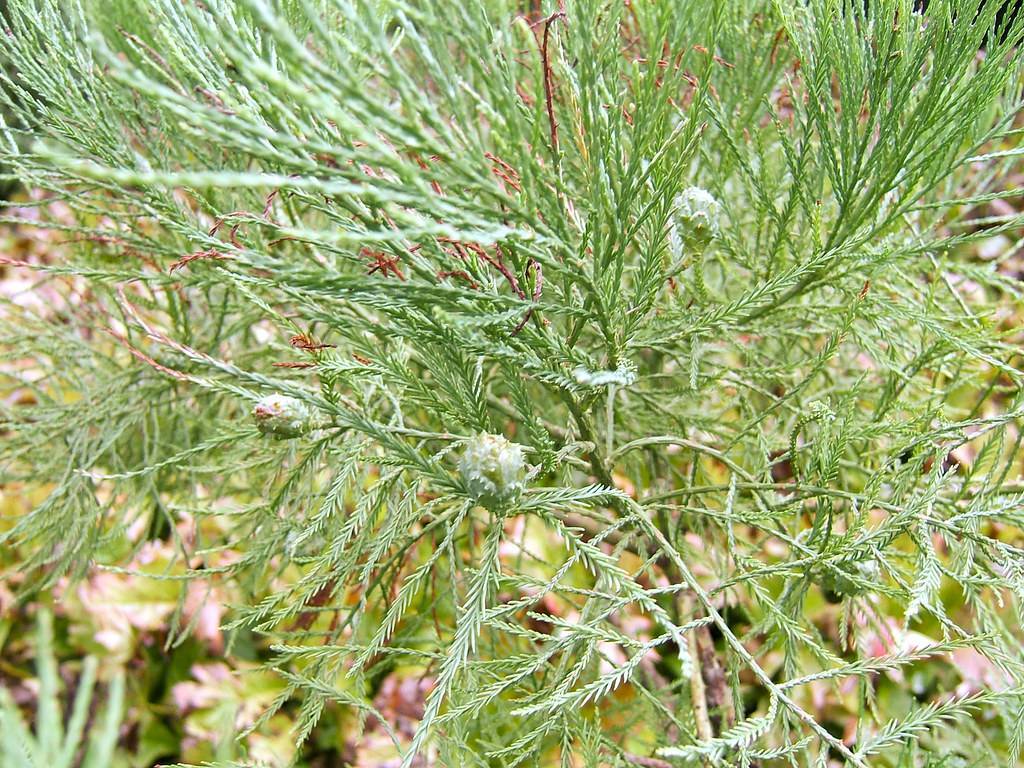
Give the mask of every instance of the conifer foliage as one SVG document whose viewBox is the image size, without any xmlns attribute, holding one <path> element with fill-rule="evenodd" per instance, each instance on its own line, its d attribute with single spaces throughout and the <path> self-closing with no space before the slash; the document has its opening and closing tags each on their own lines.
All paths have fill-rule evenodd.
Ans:
<svg viewBox="0 0 1024 768">
<path fill-rule="evenodd" d="M 195 540 L 178 542 L 191 579 L 228 579 L 248 596 L 229 615 L 234 636 L 266 643 L 267 660 L 289 683 L 274 707 L 296 710 L 296 742 L 305 741 L 328 706 L 373 719 L 372 690 L 396 666 L 417 667 L 432 680 L 415 737 L 398 745 L 405 764 L 494 765 L 940 766 L 958 754 L 986 765 L 1014 765 L 1024 742 L 1024 553 L 1021 472 L 1020 282 L 999 256 L 977 259 L 978 244 L 1015 233 L 1021 218 L 988 206 L 1023 194 L 1003 181 L 1018 160 L 1022 22 L 983 0 L 933 0 L 922 13 L 911 0 L 567 0 L 557 3 L 502 0 L 9 0 L 3 37 L 4 161 L 25 186 L 45 191 L 38 226 L 63 233 L 59 259 L 31 266 L 63 299 L 37 313 L 11 305 L 0 311 L 0 392 L 22 392 L 0 405 L 0 481 L 34 489 L 39 503 L 0 537 L 30 550 L 28 589 L 42 589 L 108 558 L 133 524 L 167 537 L 182 514 L 201 521 Z M 879 705 L 880 688 L 930 658 L 968 649 L 993 666 L 992 684 L 980 691 L 926 690 L 893 708 Z M 859 713 L 854 731 L 838 731 L 820 700 L 843 701 Z"/>
</svg>

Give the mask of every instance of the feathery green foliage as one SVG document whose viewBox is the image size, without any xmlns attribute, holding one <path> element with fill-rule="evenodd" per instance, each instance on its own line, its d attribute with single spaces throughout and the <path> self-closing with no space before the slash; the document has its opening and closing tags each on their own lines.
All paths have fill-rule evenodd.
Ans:
<svg viewBox="0 0 1024 768">
<path fill-rule="evenodd" d="M 414 0 L 10 0 L 4 40 L 5 163 L 71 212 L 40 224 L 67 233 L 62 261 L 37 266 L 40 277 L 61 287 L 65 302 L 40 315 L 7 306 L 0 317 L 5 387 L 32 393 L 1 412 L 0 481 L 46 489 L 45 499 L 0 538 L 31 547 L 34 586 L 81 574 L 140 520 L 158 537 L 184 515 L 217 522 L 218 535 L 180 543 L 189 578 L 227 577 L 255 597 L 231 616 L 236 636 L 264 635 L 288 687 L 275 706 L 299 705 L 296 740 L 306 740 L 326 706 L 351 707 L 380 718 L 367 701 L 379 678 L 398 665 L 420 666 L 435 680 L 403 766 L 429 753 L 442 765 L 939 765 L 956 753 L 1011 765 L 1021 751 L 1024 696 L 1020 333 L 1006 307 L 1020 307 L 1020 282 L 970 255 L 973 244 L 1021 226 L 1016 214 L 976 220 L 980 204 L 1021 195 L 1002 180 L 1018 160 L 1022 19 L 996 29 L 997 2 L 933 0 L 923 15 L 910 0 L 570 1 L 537 9 L 511 0 L 433 3 Z M 997 669 L 1000 686 L 961 698 L 939 691 L 886 724 L 876 705 L 880 676 L 961 648 L 979 653 Z M 460 460 L 483 433 L 521 444 L 529 468 L 520 488 L 513 456 L 468 470 Z M 857 733 L 837 735 L 812 701 L 822 687 L 861 709 Z M 269 395 L 292 410 L 282 431 L 249 415 Z M 950 720 L 972 724 L 963 745 L 947 733 Z"/>
</svg>

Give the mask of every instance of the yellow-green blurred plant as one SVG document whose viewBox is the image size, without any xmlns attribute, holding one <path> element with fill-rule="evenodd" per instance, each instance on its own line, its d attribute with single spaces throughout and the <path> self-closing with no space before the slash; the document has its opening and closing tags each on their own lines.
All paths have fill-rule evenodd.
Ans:
<svg viewBox="0 0 1024 768">
<path fill-rule="evenodd" d="M 84 657 L 69 710 L 65 710 L 61 700 L 61 685 L 53 649 L 52 614 L 47 610 L 40 610 L 38 617 L 37 644 L 35 649 L 38 690 L 33 716 L 26 722 L 7 689 L 0 686 L 0 768 L 111 768 L 119 739 L 124 709 L 125 680 L 123 671 L 118 670 L 109 678 L 102 706 L 94 699 L 99 663 L 95 656 Z"/>
</svg>

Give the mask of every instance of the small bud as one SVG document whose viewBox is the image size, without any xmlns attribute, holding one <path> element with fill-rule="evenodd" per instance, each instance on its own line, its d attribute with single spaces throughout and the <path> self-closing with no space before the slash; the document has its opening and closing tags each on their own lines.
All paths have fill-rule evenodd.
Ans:
<svg viewBox="0 0 1024 768">
<path fill-rule="evenodd" d="M 271 394 L 258 401 L 252 411 L 257 427 L 262 433 L 274 436 L 280 439 L 296 438 L 312 429 L 312 414 L 307 405 L 295 398 L 279 394 Z"/>
<path fill-rule="evenodd" d="M 509 441 L 501 435 L 482 433 L 467 442 L 458 468 L 465 483 L 473 497 L 483 506 L 501 505 L 517 498 L 524 488 L 526 465 L 522 446 Z"/>
<path fill-rule="evenodd" d="M 675 209 L 672 224 L 672 240 L 676 249 L 700 250 L 707 246 L 719 233 L 720 204 L 715 197 L 700 187 L 688 187 L 675 199 Z"/>
</svg>

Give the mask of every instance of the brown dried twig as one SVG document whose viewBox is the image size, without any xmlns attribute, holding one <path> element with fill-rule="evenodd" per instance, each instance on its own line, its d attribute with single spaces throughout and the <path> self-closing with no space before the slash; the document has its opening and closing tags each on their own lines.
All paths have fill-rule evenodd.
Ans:
<svg viewBox="0 0 1024 768">
<path fill-rule="evenodd" d="M 168 367 L 158 362 L 135 347 L 131 343 L 124 335 L 109 327 L 104 329 L 109 334 L 128 350 L 132 356 L 152 367 L 156 370 L 180 381 L 192 381 L 191 377 L 184 373 Z"/>
<path fill-rule="evenodd" d="M 528 277 L 532 268 L 535 274 L 532 302 L 536 303 L 539 299 L 541 294 L 543 283 L 543 277 L 540 263 L 532 258 L 527 266 L 526 271 Z M 534 307 L 530 307 L 522 319 L 510 335 L 514 337 L 523 329 L 534 313 Z"/>
<path fill-rule="evenodd" d="M 541 49 L 541 55 L 543 70 L 543 82 L 545 97 L 545 106 L 549 123 L 549 127 L 552 151 L 557 156 L 559 152 L 558 125 L 554 110 L 553 87 L 553 71 L 550 63 L 549 50 L 550 30 L 551 24 L 560 19 L 564 21 L 567 17 L 563 2 L 560 2 L 560 9 L 546 17 L 533 23 L 531 27 L 543 26 Z"/>
</svg>

